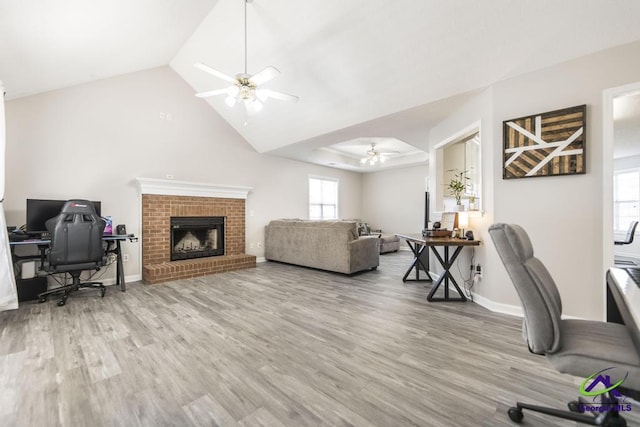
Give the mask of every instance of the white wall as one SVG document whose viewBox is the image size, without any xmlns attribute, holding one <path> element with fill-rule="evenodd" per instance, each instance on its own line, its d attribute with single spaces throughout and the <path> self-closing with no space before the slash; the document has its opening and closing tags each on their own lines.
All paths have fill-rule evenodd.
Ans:
<svg viewBox="0 0 640 427">
<path fill-rule="evenodd" d="M 363 174 L 362 183 L 362 218 L 375 228 L 381 229 L 386 233 L 400 233 L 405 234 L 420 233 L 424 225 L 426 179 L 428 175 L 428 166 L 426 165 L 395 169 Z"/>
<path fill-rule="evenodd" d="M 583 175 L 511 180 L 501 180 L 501 148 L 495 151 L 494 156 L 497 166 L 494 170 L 495 218 L 496 222 L 514 222 L 526 227 L 533 241 L 537 257 L 544 262 L 559 286 L 565 314 L 594 319 L 604 319 L 605 279 L 603 275 L 603 245 L 611 244 L 602 240 L 603 228 L 612 226 L 603 222 L 603 205 L 602 96 L 603 90 L 638 80 L 640 76 L 637 72 L 640 67 L 640 43 L 634 43 L 581 58 L 494 85 L 494 134 L 499 136 L 494 143 L 501 144 L 501 130 L 503 120 L 587 103 L 586 148 L 587 173 Z M 503 273 L 501 281 L 507 278 Z M 491 293 L 498 298 L 499 293 Z"/>
<path fill-rule="evenodd" d="M 247 247 L 254 242 L 254 249 L 247 249 L 247 253 L 263 257 L 263 250 L 256 247 L 264 238 L 264 226 L 272 219 L 284 217 L 308 218 L 308 174 L 340 178 L 339 214 L 343 217 L 361 217 L 361 178 L 360 174 L 259 154 L 202 100 L 195 97 L 191 88 L 169 67 L 162 67 L 7 102 L 7 187 L 5 201 L 8 224 L 21 226 L 25 221 L 25 198 L 67 199 L 76 197 L 102 201 L 102 214 L 112 216 L 115 224 L 126 223 L 128 231 L 140 236 L 140 207 L 134 177 L 165 178 L 168 173 L 178 180 L 253 187 L 247 199 Z M 130 262 L 124 265 L 126 276 L 140 275 L 140 242 L 124 246 L 124 251 L 130 254 Z M 161 119 L 161 113 L 171 115 L 172 120 Z"/>
<path fill-rule="evenodd" d="M 483 267 L 483 279 L 475 290 L 492 308 L 507 311 L 521 305 L 487 232 L 488 227 L 495 222 L 519 223 L 528 230 L 535 246 L 536 256 L 544 262 L 557 282 L 563 299 L 564 314 L 593 319 L 604 319 L 604 268 L 602 231 L 611 224 L 603 224 L 602 90 L 640 80 L 640 43 L 632 43 L 497 83 L 493 85 L 429 131 L 428 143 L 431 148 L 476 121 L 481 123 L 483 177 L 483 214 L 481 218 L 471 218 L 471 227 L 483 243 L 476 251 L 476 259 Z M 507 180 L 502 180 L 502 121 L 518 117 L 573 106 L 587 103 L 587 171 L 586 175 Z M 461 257 L 461 266 L 466 266 L 467 259 Z M 435 162 L 435 155 L 431 149 L 431 159 Z M 433 171 L 430 179 L 435 182 Z M 444 190 L 435 187 L 435 192 Z"/>
<path fill-rule="evenodd" d="M 430 151 L 430 182 L 437 183 L 430 189 L 435 199 L 447 194 L 445 183 L 438 179 L 436 172 L 436 164 L 437 158 L 435 146 L 450 139 L 461 131 L 479 125 L 480 129 L 482 174 L 481 179 L 481 200 L 482 212 L 469 216 L 470 229 L 474 232 L 474 238 L 481 240 L 482 244 L 474 249 L 474 263 L 482 266 L 483 272 L 483 279 L 473 288 L 473 292 L 493 303 L 492 309 L 508 311 L 501 304 L 519 305 L 515 291 L 509 282 L 500 281 L 496 279 L 497 267 L 502 268 L 496 252 L 488 250 L 489 245 L 493 245 L 487 232 L 489 226 L 494 222 L 494 176 L 493 172 L 494 164 L 495 138 L 493 132 L 493 88 L 488 88 L 469 101 L 457 111 L 435 126 L 429 132 L 428 145 L 424 148 Z M 463 251 L 458 259 L 460 270 L 467 277 L 468 267 L 471 261 L 471 249 Z M 438 265 L 432 256 L 431 266 L 433 270 Z M 456 278 L 461 279 L 456 267 L 453 274 Z M 431 210 L 435 209 L 434 203 Z"/>
</svg>

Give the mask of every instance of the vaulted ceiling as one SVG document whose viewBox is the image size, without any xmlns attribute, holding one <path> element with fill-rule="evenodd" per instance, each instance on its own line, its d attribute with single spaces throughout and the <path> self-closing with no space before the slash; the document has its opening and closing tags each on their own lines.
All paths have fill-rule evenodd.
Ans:
<svg viewBox="0 0 640 427">
<path fill-rule="evenodd" d="M 464 94 L 500 80 L 614 46 L 640 39 L 640 3 L 636 0 L 518 0 L 348 0 L 253 0 L 248 6 L 248 73 L 254 73 L 271 64 L 282 72 L 264 87 L 300 96 L 298 104 L 269 99 L 261 113 L 248 117 L 241 107 L 228 108 L 222 96 L 204 99 L 259 152 L 283 152 L 308 143 L 315 147 L 342 142 L 335 137 L 345 132 L 345 141 L 362 137 L 397 137 L 412 145 L 411 141 L 398 135 L 401 123 L 413 122 L 417 110 L 438 101 L 464 98 Z M 88 2 L 84 0 L 0 0 L 0 73 L 9 99 L 168 64 L 197 92 L 227 87 L 227 83 L 193 67 L 194 62 L 203 62 L 230 76 L 244 71 L 243 0 L 111 0 L 107 2 Z M 359 134 L 344 131 L 356 128 Z M 438 109 L 425 109 L 439 115 Z"/>
</svg>

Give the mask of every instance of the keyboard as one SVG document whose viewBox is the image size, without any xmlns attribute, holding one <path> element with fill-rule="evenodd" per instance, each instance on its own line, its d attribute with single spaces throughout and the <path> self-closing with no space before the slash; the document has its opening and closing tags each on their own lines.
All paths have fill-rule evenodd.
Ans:
<svg viewBox="0 0 640 427">
<path fill-rule="evenodd" d="M 624 269 L 629 275 L 636 284 L 636 285 L 640 287 L 640 268 L 624 268 Z"/>
</svg>

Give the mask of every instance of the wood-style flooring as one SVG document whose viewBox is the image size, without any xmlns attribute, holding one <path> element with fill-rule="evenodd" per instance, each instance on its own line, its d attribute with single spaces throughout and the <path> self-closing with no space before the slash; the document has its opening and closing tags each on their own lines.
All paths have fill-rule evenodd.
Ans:
<svg viewBox="0 0 640 427">
<path fill-rule="evenodd" d="M 563 408 L 568 400 L 577 398 L 580 379 L 556 373 L 541 356 L 531 355 L 521 337 L 521 319 L 492 313 L 474 303 L 428 303 L 425 298 L 429 287 L 421 283 L 402 283 L 401 278 L 410 261 L 409 252 L 382 255 L 379 270 L 347 276 L 276 263 L 260 263 L 257 268 L 150 286 L 131 282 L 126 292 L 110 286 L 103 300 L 96 291 L 86 290 L 71 296 L 65 307 L 57 307 L 56 301 L 23 303 L 18 310 L 0 313 L 0 426 L 464 426 L 510 426 L 505 410 L 517 400 Z M 524 426 L 570 426 L 576 424 L 526 412 Z M 629 425 L 640 425 L 640 407 L 628 419 Z"/>
</svg>

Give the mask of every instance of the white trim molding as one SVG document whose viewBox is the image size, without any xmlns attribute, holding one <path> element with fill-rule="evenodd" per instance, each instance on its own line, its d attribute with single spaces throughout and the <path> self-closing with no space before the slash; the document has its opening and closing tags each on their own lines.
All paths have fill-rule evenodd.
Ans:
<svg viewBox="0 0 640 427">
<path fill-rule="evenodd" d="M 248 194 L 252 189 L 251 187 L 235 186 L 213 184 L 150 178 L 137 177 L 136 180 L 140 194 L 166 195 L 181 196 L 209 197 L 218 198 L 247 199 Z"/>
</svg>

